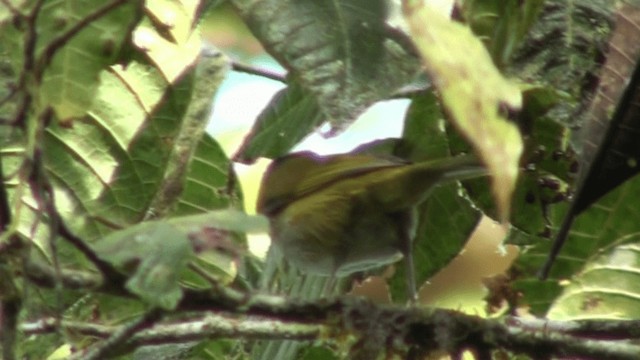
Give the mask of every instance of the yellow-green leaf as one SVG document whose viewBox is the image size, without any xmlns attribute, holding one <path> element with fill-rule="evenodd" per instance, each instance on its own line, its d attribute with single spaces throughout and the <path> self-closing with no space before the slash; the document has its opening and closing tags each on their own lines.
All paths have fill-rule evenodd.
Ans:
<svg viewBox="0 0 640 360">
<path fill-rule="evenodd" d="M 142 21 L 140 25 L 134 32 L 133 40 L 136 46 L 145 51 L 150 60 L 156 65 L 169 83 L 173 83 L 189 68 L 194 65 L 200 52 L 201 44 L 200 32 L 195 27 L 193 15 L 197 6 L 197 2 L 191 1 L 163 0 L 154 0 L 146 3 L 146 10 L 150 16 Z"/>
<path fill-rule="evenodd" d="M 518 163 L 523 147 L 521 136 L 516 126 L 500 115 L 499 109 L 504 106 L 517 110 L 521 105 L 521 93 L 516 85 L 503 78 L 494 65 L 487 51 L 479 39 L 474 36 L 468 27 L 451 21 L 429 6 L 418 0 L 414 1 L 404 0 L 403 11 L 410 28 L 413 40 L 421 56 L 427 72 L 441 95 L 443 105 L 456 127 L 469 141 L 489 169 L 493 178 L 493 192 L 499 211 L 500 220 L 504 222 L 508 219 L 511 199 L 518 173 Z"/>
</svg>

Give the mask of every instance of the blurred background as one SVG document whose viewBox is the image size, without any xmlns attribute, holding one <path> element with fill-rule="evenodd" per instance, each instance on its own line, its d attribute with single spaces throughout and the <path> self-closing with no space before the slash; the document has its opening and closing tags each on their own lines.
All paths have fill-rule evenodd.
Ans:
<svg viewBox="0 0 640 360">
<path fill-rule="evenodd" d="M 486 313 L 483 298 L 486 293 L 482 279 L 505 272 L 515 255 L 515 248 L 502 246 L 503 230 L 489 218 L 484 218 L 465 248 L 454 260 L 421 288 L 421 300 L 430 305 L 461 310 L 468 313 L 482 315 Z M 282 82 L 251 74 L 231 70 L 215 97 L 213 110 L 207 130 L 217 139 L 229 157 L 233 156 L 258 115 L 269 102 L 275 93 L 285 87 Z M 361 144 L 377 139 L 400 136 L 406 110 L 410 101 L 401 99 L 381 102 L 373 106 L 345 131 L 334 137 L 327 137 L 328 128 L 321 128 L 296 146 L 294 151 L 308 150 L 321 154 L 329 154 L 347 152 Z M 222 50 L 234 62 L 282 75 L 287 73 L 276 61 L 269 56 L 229 6 L 221 5 L 210 11 L 201 28 L 205 40 Z M 235 165 L 244 195 L 246 211 L 255 214 L 255 204 L 260 180 L 269 160 L 263 159 L 250 166 L 239 164 Z M 356 288 L 355 292 L 372 297 L 379 301 L 387 301 L 382 279 L 369 279 L 363 286 Z M 249 239 L 251 251 L 262 256 L 269 247 L 269 239 L 266 234 L 262 236 L 255 236 Z M 446 14 L 451 12 L 452 0 L 429 0 Z"/>
</svg>

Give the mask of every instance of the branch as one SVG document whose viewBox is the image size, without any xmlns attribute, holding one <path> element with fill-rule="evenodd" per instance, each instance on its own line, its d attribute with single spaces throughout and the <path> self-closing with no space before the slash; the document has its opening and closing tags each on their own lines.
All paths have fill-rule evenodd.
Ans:
<svg viewBox="0 0 640 360">
<path fill-rule="evenodd" d="M 395 352 L 404 352 L 415 347 L 422 352 L 445 351 L 451 354 L 459 353 L 467 349 L 483 352 L 501 349 L 528 355 L 534 358 L 542 358 L 551 356 L 576 357 L 587 359 L 637 359 L 640 346 L 608 340 L 594 340 L 561 331 L 540 331 L 539 327 L 533 331 L 495 319 L 485 319 L 448 310 L 409 308 L 377 305 L 362 299 L 345 298 L 317 303 L 303 303 L 280 297 L 264 295 L 249 295 L 224 287 L 216 295 L 200 298 L 191 292 L 180 305 L 182 309 L 194 309 L 231 312 L 301 324 L 316 324 L 333 325 L 333 337 L 339 337 L 341 333 L 356 334 L 361 339 L 362 347 L 380 351 L 391 343 Z M 624 328 L 629 333 L 627 340 L 640 338 L 637 332 L 637 321 L 614 321 L 611 326 L 617 328 L 620 334 Z M 585 322 L 583 329 L 594 329 L 596 323 L 606 328 L 607 321 Z"/>
<path fill-rule="evenodd" d="M 576 329 L 576 323 L 585 328 L 593 328 L 594 321 L 582 322 L 568 322 L 568 327 L 562 322 L 508 318 L 505 322 L 494 319 L 485 319 L 449 310 L 382 306 L 362 299 L 345 298 L 317 303 L 299 303 L 283 297 L 260 295 L 253 296 L 227 289 L 217 293 L 218 298 L 209 298 L 209 309 L 199 313 L 191 313 L 189 319 L 178 322 L 158 324 L 134 334 L 124 343 L 118 347 L 118 351 L 128 351 L 143 345 L 156 345 L 226 338 L 261 339 L 323 340 L 355 335 L 359 339 L 349 358 L 372 358 L 384 351 L 400 354 L 416 351 L 424 354 L 439 351 L 455 354 L 469 349 L 478 353 L 488 353 L 497 349 L 502 349 L 534 358 L 567 357 L 586 359 L 637 359 L 640 346 L 625 342 L 587 339 L 567 333 Z M 72 333 L 103 338 L 113 337 L 121 328 L 69 321 L 61 321 L 62 328 Z M 22 324 L 19 328 L 28 335 L 49 333 L 57 330 L 55 319 L 46 319 L 39 322 Z M 599 324 L 609 324 L 615 328 L 637 329 L 637 321 L 598 321 Z M 627 339 L 640 337 L 636 334 Z"/>
<path fill-rule="evenodd" d="M 619 340 L 623 340 L 632 339 L 640 337 L 637 331 L 640 326 L 640 320 L 586 320 L 564 321 L 557 321 L 542 319 L 530 319 L 524 318 L 510 317 L 506 319 L 506 323 L 511 326 L 519 327 L 528 331 L 541 331 L 562 333 L 581 337 L 598 339 Z"/>
<path fill-rule="evenodd" d="M 236 316 L 206 312 L 191 320 L 168 324 L 158 324 L 149 329 L 138 332 L 127 343 L 128 349 L 146 345 L 154 345 L 174 343 L 182 343 L 221 338 L 234 338 L 271 340 L 286 338 L 292 340 L 313 340 L 318 338 L 320 333 L 329 331 L 328 326 L 309 324 L 298 324 L 265 318 L 247 318 L 241 320 Z M 75 334 L 100 338 L 107 338 L 112 336 L 119 328 L 115 326 L 109 326 L 80 322 L 62 320 L 60 328 Z M 47 318 L 33 322 L 21 324 L 19 328 L 24 334 L 29 336 L 53 333 L 59 330 L 55 318 Z"/>
<path fill-rule="evenodd" d="M 35 262 L 31 261 L 25 264 L 25 276 L 31 281 L 40 287 L 49 288 L 54 288 L 56 285 L 56 281 L 60 281 L 63 288 L 74 290 L 94 290 L 102 288 L 104 283 L 103 278 L 99 275 L 83 271 L 60 269 L 60 278 L 56 279 L 58 275 L 53 267 Z"/>
<path fill-rule="evenodd" d="M 637 359 L 640 352 L 640 347 L 627 342 L 602 340 L 593 340 L 551 331 L 529 331 L 505 325 L 482 335 L 493 337 L 491 343 L 498 348 L 502 347 L 517 353 L 524 353 L 535 358 L 563 357 L 586 359 L 616 359 L 625 360 Z M 635 326 L 636 321 L 630 321 L 628 326 Z"/>
<path fill-rule="evenodd" d="M 162 312 L 159 310 L 151 310 L 141 318 L 133 321 L 129 324 L 120 327 L 113 331 L 107 339 L 92 346 L 89 349 L 79 352 L 68 359 L 73 360 L 78 359 L 87 360 L 97 360 L 107 358 L 114 353 L 122 348 L 123 344 L 127 343 L 133 335 L 143 329 L 151 326 L 162 317 Z"/>
<path fill-rule="evenodd" d="M 176 311 L 180 313 L 200 312 L 198 318 L 171 324 L 159 324 L 152 327 L 148 319 L 122 329 L 64 321 L 61 326 L 89 335 L 109 339 L 95 351 L 98 357 L 112 351 L 123 352 L 142 345 L 174 343 L 216 338 L 321 340 L 355 335 L 359 340 L 351 358 L 374 358 L 384 350 L 405 355 L 411 351 L 426 353 L 438 351 L 457 354 L 469 349 L 483 355 L 499 348 L 537 358 L 558 356 L 591 359 L 635 359 L 640 351 L 640 346 L 616 340 L 638 340 L 640 336 L 636 331 L 639 321 L 582 321 L 562 322 L 509 317 L 503 320 L 485 319 L 448 310 L 412 308 L 377 305 L 367 300 L 354 298 L 340 298 L 332 301 L 302 302 L 279 296 L 253 294 L 214 284 L 214 290 L 200 291 L 186 289 Z M 40 285 L 52 287 L 59 283 L 66 288 L 83 288 L 113 294 L 119 291 L 105 283 L 99 275 L 63 270 L 58 273 L 50 267 L 31 263 L 25 274 Z M 44 322 L 39 325 L 26 324 L 21 327 L 26 332 L 38 333 L 57 329 L 55 322 Z M 121 281 L 119 295 L 130 297 Z M 116 336 L 126 329 L 128 336 Z"/>
</svg>

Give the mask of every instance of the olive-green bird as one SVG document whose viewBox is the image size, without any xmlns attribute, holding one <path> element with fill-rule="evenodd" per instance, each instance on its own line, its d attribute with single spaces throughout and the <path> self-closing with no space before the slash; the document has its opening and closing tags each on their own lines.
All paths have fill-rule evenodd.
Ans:
<svg viewBox="0 0 640 360">
<path fill-rule="evenodd" d="M 310 152 L 298 152 L 275 160 L 268 168 L 263 178 L 257 204 L 257 211 L 270 219 L 272 244 L 281 250 L 286 260 L 304 272 L 334 277 L 342 276 L 395 262 L 404 256 L 407 268 L 407 286 L 408 294 L 412 300 L 416 299 L 414 267 L 412 256 L 412 240 L 415 236 L 416 220 L 416 207 L 426 199 L 432 189 L 443 183 L 486 175 L 486 170 L 475 157 L 468 155 L 414 163 L 362 154 L 347 154 L 320 156 Z"/>
</svg>

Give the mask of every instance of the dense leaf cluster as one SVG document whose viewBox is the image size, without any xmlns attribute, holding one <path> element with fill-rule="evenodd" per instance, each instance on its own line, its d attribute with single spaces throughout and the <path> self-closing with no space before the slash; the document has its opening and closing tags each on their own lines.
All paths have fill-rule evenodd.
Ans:
<svg viewBox="0 0 640 360">
<path fill-rule="evenodd" d="M 241 358 L 276 359 L 374 358 L 382 355 L 415 358 L 440 350 L 457 357 L 469 350 L 482 359 L 523 354 L 535 359 L 556 356 L 638 358 L 634 344 L 608 341 L 637 339 L 634 320 L 638 318 L 638 287 L 640 216 L 637 147 L 640 44 L 640 5 L 634 0 L 454 1 L 451 20 L 419 1 L 347 0 L 232 0 L 221 6 L 219 1 L 143 0 L 1 0 L 0 5 L 0 336 L 4 359 L 77 358 Z M 506 243 L 519 247 L 519 255 L 508 272 L 490 283 L 487 306 L 496 318 L 488 320 L 451 311 L 381 306 L 359 299 L 318 300 L 327 279 L 302 275 L 275 254 L 258 260 L 247 249 L 246 233 L 266 232 L 267 220 L 245 214 L 233 164 L 286 155 L 297 143 L 326 123 L 335 135 L 348 127 L 372 104 L 393 98 L 409 98 L 402 137 L 368 145 L 359 150 L 416 161 L 473 152 L 487 165 L 492 181 L 476 180 L 440 186 L 420 208 L 414 254 L 418 281 L 423 284 L 459 254 L 482 217 L 490 216 L 509 228 Z M 239 149 L 230 158 L 205 130 L 216 90 L 229 71 L 253 71 L 217 49 L 201 45 L 201 20 L 216 12 L 235 13 L 288 73 L 282 77 L 262 73 L 287 84 L 261 112 Z M 567 240 L 546 280 L 537 276 L 549 253 L 554 235 L 564 223 Z M 403 270 L 399 268 L 388 280 L 390 296 L 397 305 L 405 302 Z M 526 312 L 549 321 L 518 318 Z M 344 279 L 341 290 L 347 291 L 352 279 Z"/>
</svg>

